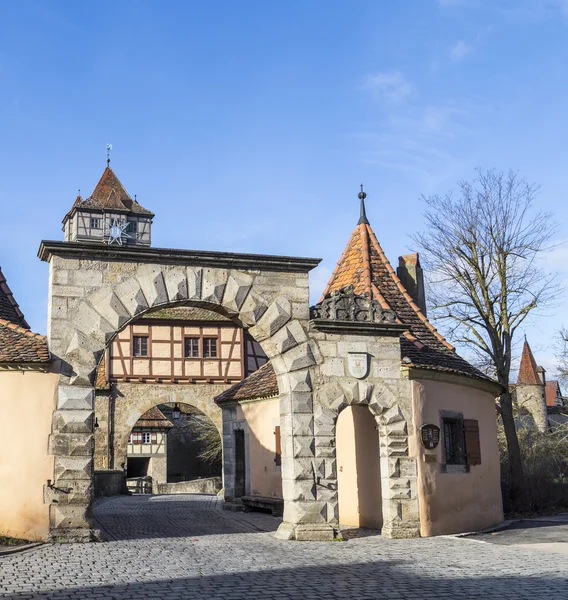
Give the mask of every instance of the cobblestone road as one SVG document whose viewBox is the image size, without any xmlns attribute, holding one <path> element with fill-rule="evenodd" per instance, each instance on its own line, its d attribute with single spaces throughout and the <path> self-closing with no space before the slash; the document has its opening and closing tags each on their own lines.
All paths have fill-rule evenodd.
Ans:
<svg viewBox="0 0 568 600">
<path fill-rule="evenodd" d="M 278 520 L 268 515 L 222 512 L 218 500 L 203 496 L 136 496 L 106 499 L 96 505 L 96 516 L 108 542 L 78 545 L 45 545 L 25 553 L 0 558 L 0 598 L 104 599 L 222 599 L 226 600 L 301 599 L 437 599 L 499 599 L 568 600 L 567 560 L 565 555 L 446 537 L 401 541 L 372 536 L 332 543 L 284 542 L 273 539 L 271 532 L 277 528 Z"/>
</svg>

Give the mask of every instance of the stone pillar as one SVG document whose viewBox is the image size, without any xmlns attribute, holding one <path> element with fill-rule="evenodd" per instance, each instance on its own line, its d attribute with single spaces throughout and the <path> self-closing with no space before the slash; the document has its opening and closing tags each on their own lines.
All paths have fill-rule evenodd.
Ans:
<svg viewBox="0 0 568 600">
<path fill-rule="evenodd" d="M 96 532 L 92 531 L 91 504 L 93 493 L 93 460 L 94 390 L 90 388 L 60 384 L 58 391 L 57 409 L 53 416 L 52 431 L 49 441 L 49 453 L 55 456 L 54 479 L 45 489 L 45 501 L 50 504 L 50 533 L 49 537 L 50 541 L 81 542 L 90 541 L 96 537 Z"/>
<path fill-rule="evenodd" d="M 409 456 L 408 424 L 400 407 L 394 406 L 378 419 L 381 460 L 381 484 L 383 515 L 382 535 L 389 538 L 408 538 L 420 536 L 420 520 L 418 502 L 416 458 Z"/>
</svg>

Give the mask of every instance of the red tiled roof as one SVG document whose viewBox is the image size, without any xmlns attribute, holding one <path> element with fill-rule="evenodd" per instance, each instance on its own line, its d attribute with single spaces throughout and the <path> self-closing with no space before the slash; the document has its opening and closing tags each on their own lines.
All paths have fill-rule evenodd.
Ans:
<svg viewBox="0 0 568 600">
<path fill-rule="evenodd" d="M 457 354 L 454 348 L 436 329 L 428 320 L 405 288 L 386 257 L 371 227 L 365 220 L 357 225 L 325 289 L 322 300 L 332 292 L 337 291 L 348 285 L 353 285 L 356 294 L 367 294 L 376 300 L 385 309 L 392 309 L 397 314 L 397 322 L 409 326 L 409 330 L 401 336 L 401 357 L 406 365 L 463 374 L 477 378 L 490 379 Z M 416 253 L 416 263 L 419 259 Z"/>
<path fill-rule="evenodd" d="M 144 413 L 138 420 L 135 424 L 135 428 L 144 427 L 165 428 L 169 428 L 173 427 L 173 423 L 169 421 L 160 409 L 156 406 L 155 406 Z"/>
<path fill-rule="evenodd" d="M 24 316 L 15 299 L 0 268 L 0 319 L 4 319 L 26 329 L 29 329 L 29 325 L 25 320 Z"/>
<path fill-rule="evenodd" d="M 198 321 L 205 322 L 209 321 L 220 322 L 231 322 L 231 319 L 219 313 L 202 308 L 196 307 L 187 307 L 182 306 L 178 307 L 165 308 L 146 313 L 142 318 L 143 319 L 173 320 L 194 321 Z"/>
<path fill-rule="evenodd" d="M 144 208 L 130 196 L 112 169 L 108 165 L 104 171 L 91 196 L 83 201 L 79 195 L 68 214 L 67 212 L 66 218 L 77 208 L 83 208 L 96 210 L 117 211 L 124 211 L 142 215 L 153 216 L 155 214 Z"/>
<path fill-rule="evenodd" d="M 278 395 L 278 388 L 276 375 L 270 362 L 268 362 L 240 382 L 232 386 L 214 398 L 216 403 L 222 403 L 231 401 L 271 397 Z"/>
<path fill-rule="evenodd" d="M 367 294 L 376 300 L 385 309 L 391 309 L 396 313 L 398 322 L 409 326 L 409 330 L 401 336 L 401 359 L 405 366 L 413 366 L 426 369 L 458 374 L 485 380 L 491 380 L 457 354 L 454 348 L 435 328 L 421 311 L 407 291 L 391 266 L 366 218 L 360 220 L 334 270 L 320 301 L 325 299 L 331 293 L 352 284 L 355 294 Z M 278 394 L 276 376 L 271 365 L 268 363 L 242 381 L 229 388 L 215 398 L 216 403 L 273 396 Z M 407 256 L 419 263 L 418 254 Z"/>
<path fill-rule="evenodd" d="M 526 339 L 525 339 L 523 347 L 519 372 L 517 380 L 517 384 L 532 385 L 540 385 L 541 381 L 538 375 L 538 368 L 530 347 Z"/>
<path fill-rule="evenodd" d="M 559 395 L 561 395 L 559 387 L 559 382 L 556 380 L 551 380 L 546 382 L 545 392 L 546 400 L 546 406 L 556 407 L 556 400 Z"/>
<path fill-rule="evenodd" d="M 21 327 L 5 319 L 0 319 L 0 363 L 26 364 L 29 363 L 50 363 L 50 357 L 45 336 L 33 333 L 29 329 Z"/>
</svg>

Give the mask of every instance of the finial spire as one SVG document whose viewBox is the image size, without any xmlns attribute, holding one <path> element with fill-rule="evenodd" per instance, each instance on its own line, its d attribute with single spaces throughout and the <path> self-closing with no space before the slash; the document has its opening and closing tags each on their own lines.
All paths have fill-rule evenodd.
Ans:
<svg viewBox="0 0 568 600">
<path fill-rule="evenodd" d="M 365 207 L 365 199 L 367 195 L 363 190 L 363 184 L 360 185 L 361 190 L 358 195 L 358 197 L 360 200 L 360 218 L 357 225 L 364 224 L 369 224 L 366 214 Z"/>
<path fill-rule="evenodd" d="M 107 154 L 107 160 L 106 158 L 107 167 L 111 166 L 110 165 L 110 153 L 112 149 L 112 145 L 111 144 L 107 144 L 106 146 Z"/>
</svg>

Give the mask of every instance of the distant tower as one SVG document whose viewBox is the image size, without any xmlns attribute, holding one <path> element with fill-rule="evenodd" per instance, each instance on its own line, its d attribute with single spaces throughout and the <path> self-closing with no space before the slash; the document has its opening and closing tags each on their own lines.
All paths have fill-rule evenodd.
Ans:
<svg viewBox="0 0 568 600">
<path fill-rule="evenodd" d="M 119 245 L 136 245 L 149 246 L 151 242 L 151 227 L 154 214 L 140 205 L 137 201 L 132 199 L 109 165 L 110 160 L 107 148 L 107 165 L 100 180 L 91 195 L 85 199 L 78 195 L 72 207 L 63 220 L 64 240 L 70 242 L 98 242 Z"/>
<path fill-rule="evenodd" d="M 544 368 L 537 365 L 530 347 L 525 338 L 517 382 L 515 389 L 517 404 L 520 409 L 524 409 L 529 412 L 532 416 L 536 426 L 540 431 L 546 431 L 548 424 L 545 390 L 546 381 Z"/>
</svg>

